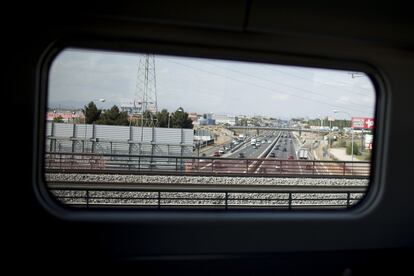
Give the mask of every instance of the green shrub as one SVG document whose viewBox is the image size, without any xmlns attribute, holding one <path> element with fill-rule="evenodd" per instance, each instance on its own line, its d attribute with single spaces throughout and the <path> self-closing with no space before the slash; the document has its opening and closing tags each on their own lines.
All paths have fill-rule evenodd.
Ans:
<svg viewBox="0 0 414 276">
<path fill-rule="evenodd" d="M 360 154 L 359 149 L 359 148 L 358 144 L 354 142 L 353 145 L 354 143 L 353 149 L 353 153 L 354 155 L 358 155 Z M 352 143 L 349 143 L 346 148 L 346 154 L 351 155 L 352 147 Z"/>
</svg>

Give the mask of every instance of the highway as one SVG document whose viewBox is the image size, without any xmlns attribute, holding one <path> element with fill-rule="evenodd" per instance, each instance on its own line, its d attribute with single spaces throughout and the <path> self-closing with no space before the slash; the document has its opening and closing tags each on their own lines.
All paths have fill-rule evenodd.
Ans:
<svg viewBox="0 0 414 276">
<path fill-rule="evenodd" d="M 297 160 L 298 158 L 297 153 L 298 149 L 295 140 L 294 135 L 289 131 L 282 131 L 279 139 L 267 157 L 268 159 L 273 161 L 263 161 L 258 168 L 257 172 L 270 174 L 271 173 L 288 174 L 298 172 L 301 174 L 305 173 L 312 174 L 311 167 L 305 162 L 292 162 L 291 160 Z M 274 160 L 282 160 L 279 162 L 274 162 Z M 281 161 L 283 160 L 288 160 L 290 161 Z M 274 156 L 271 155 L 274 154 Z"/>
<path fill-rule="evenodd" d="M 242 153 L 244 154 L 244 158 L 258 158 L 274 140 L 278 136 L 279 132 L 266 132 L 261 135 L 256 137 L 256 139 L 261 140 L 262 144 L 261 145 L 256 147 L 256 148 L 252 145 L 251 144 L 251 138 L 239 149 L 234 152 L 235 153 L 225 154 L 224 157 L 235 158 L 239 158 L 239 154 Z"/>
<path fill-rule="evenodd" d="M 277 143 L 272 151 L 275 155 L 274 157 L 270 157 L 270 156 L 267 158 L 284 159 L 298 159 L 296 154 L 297 150 L 295 147 L 295 143 L 293 141 L 294 138 L 291 132 L 282 132 L 278 142 Z"/>
<path fill-rule="evenodd" d="M 254 138 L 261 141 L 261 145 L 253 146 L 251 142 L 252 137 L 246 137 L 244 141 L 237 144 L 234 152 L 228 151 L 219 157 L 206 155 L 207 159 L 203 157 L 179 157 L 157 156 L 152 157 L 138 156 L 115 156 L 109 155 L 77 154 L 81 156 L 65 153 L 60 154 L 56 153 L 50 155 L 47 159 L 49 170 L 89 170 L 124 173 L 154 172 L 191 174 L 195 173 L 219 175 L 224 174 L 238 174 L 242 175 L 249 174 L 276 175 L 316 175 L 333 176 L 337 175 L 346 176 L 366 176 L 369 172 L 369 163 L 325 161 L 313 160 L 312 155 L 309 160 L 298 160 L 297 152 L 302 145 L 290 131 L 267 131 Z M 224 147 L 222 145 L 208 149 L 212 152 Z"/>
<path fill-rule="evenodd" d="M 243 160 L 248 159 L 255 159 L 259 157 L 272 143 L 278 136 L 280 132 L 274 132 L 269 131 L 263 132 L 260 136 L 254 137 L 259 141 L 261 141 L 261 144 L 257 146 L 253 146 L 251 143 L 251 138 L 247 138 L 242 142 L 242 146 L 233 152 L 228 152 L 222 155 L 222 157 L 229 158 L 240 158 L 240 160 L 222 160 L 224 161 L 217 160 L 214 164 L 210 163 L 206 163 L 205 165 L 202 165 L 197 169 L 202 172 L 214 170 L 215 172 L 226 173 L 232 173 L 236 172 L 240 173 L 244 173 L 248 170 L 253 169 L 258 166 L 257 162 L 253 162 L 248 164 Z M 242 152 L 243 157 L 239 157 Z M 266 158 L 263 155 L 262 158 Z"/>
<path fill-rule="evenodd" d="M 225 147 L 229 149 L 231 149 L 235 147 L 244 142 L 245 141 L 240 141 L 236 142 L 239 143 L 236 145 L 231 142 L 233 141 L 231 141 L 221 145 L 210 146 L 208 149 L 200 150 L 200 152 L 199 154 L 197 149 L 193 152 L 193 156 L 203 156 L 203 153 L 205 157 L 206 156 L 213 157 L 215 152 L 217 152 Z M 227 154 L 226 157 L 229 154 L 230 150 L 227 150 Z M 251 139 L 247 135 L 245 139 Z"/>
<path fill-rule="evenodd" d="M 250 142 L 253 137 L 247 136 L 244 141 L 239 141 L 235 144 L 232 145 L 232 141 L 229 142 L 223 145 L 219 145 L 215 146 L 203 151 L 204 155 L 209 157 L 213 157 L 215 152 L 219 151 L 221 149 L 225 148 L 231 149 L 240 146 L 242 143 L 243 145 L 232 153 L 231 150 L 224 151 L 226 152 L 220 156 L 222 157 L 235 158 L 239 158 L 239 153 L 243 153 L 246 158 L 258 158 L 263 152 L 270 144 L 278 136 L 279 132 L 268 131 L 263 133 L 259 136 L 255 137 L 257 139 L 262 141 L 266 140 L 267 141 L 256 148 L 253 147 Z M 193 156 L 198 156 L 197 150 L 195 150 Z M 201 152 L 199 156 L 202 156 Z"/>
<path fill-rule="evenodd" d="M 279 134 L 281 134 L 280 138 L 273 151 L 275 155 L 274 157 L 267 157 L 274 159 L 298 159 L 297 154 L 298 149 L 296 147 L 293 134 L 289 131 L 267 131 L 258 136 L 254 138 L 265 142 L 259 146 L 255 147 L 251 145 L 250 140 L 254 137 L 246 137 L 244 141 L 238 143 L 244 143 L 241 147 L 232 153 L 228 149 L 228 151 L 221 155 L 221 157 L 236 158 L 240 158 L 240 153 L 243 153 L 244 158 L 258 158 L 274 140 Z M 223 149 L 224 147 L 231 148 L 232 141 L 223 145 L 215 146 L 209 149 L 204 151 L 205 156 L 213 157 L 215 152 L 219 151 L 219 149 Z M 197 150 L 194 152 L 197 157 Z"/>
<path fill-rule="evenodd" d="M 244 160 L 247 159 L 266 158 L 267 155 L 262 154 L 271 146 L 274 141 L 278 138 L 278 145 L 283 136 L 290 137 L 292 134 L 286 133 L 272 132 L 268 131 L 259 136 L 255 137 L 257 141 L 261 141 L 260 145 L 255 146 L 251 144 L 251 138 L 244 142 L 244 144 L 238 149 L 235 152 L 231 153 L 224 154 L 223 157 L 230 158 L 240 158 L 240 161 L 236 160 L 225 160 L 221 161 L 217 160 L 214 164 L 210 163 L 207 164 L 198 168 L 201 171 L 209 171 L 214 169 L 215 172 L 228 173 L 232 173 L 236 172 L 241 173 L 245 173 L 248 171 L 256 172 L 260 172 L 256 169 L 261 167 L 261 162 L 254 161 L 246 163 Z M 279 157 L 285 159 L 290 155 L 296 156 L 295 149 L 292 142 L 289 146 L 290 147 L 286 147 L 286 158 Z M 239 157 L 242 152 L 243 157 Z M 279 149 L 283 152 L 282 148 Z"/>
<path fill-rule="evenodd" d="M 266 140 L 267 141 L 256 148 L 250 144 L 250 140 L 244 145 L 239 149 L 233 153 L 229 154 L 225 154 L 223 157 L 235 158 L 239 158 L 239 153 L 243 153 L 246 158 L 258 158 L 278 136 L 280 132 L 268 132 L 256 137 L 262 141 Z M 284 131 L 280 133 L 280 137 L 272 152 L 276 155 L 273 157 L 268 156 L 267 158 L 272 159 L 297 159 L 297 148 L 295 147 L 294 138 L 291 132 Z M 261 157 L 266 159 L 266 156 Z"/>
</svg>

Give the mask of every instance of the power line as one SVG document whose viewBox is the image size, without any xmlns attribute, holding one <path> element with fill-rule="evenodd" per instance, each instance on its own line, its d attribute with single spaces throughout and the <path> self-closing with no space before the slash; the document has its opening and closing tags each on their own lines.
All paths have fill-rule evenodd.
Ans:
<svg viewBox="0 0 414 276">
<path fill-rule="evenodd" d="M 261 80 L 269 82 L 275 84 L 287 87 L 293 89 L 300 90 L 298 91 L 314 95 L 318 95 L 322 97 L 324 97 L 328 99 L 332 99 L 336 100 L 337 98 L 330 97 L 326 95 L 312 91 L 307 89 L 295 87 L 287 84 L 281 83 L 277 83 L 271 80 L 261 77 L 256 76 L 248 73 L 239 71 L 234 69 L 225 68 L 221 66 L 215 65 L 214 66 L 225 69 L 226 70 L 231 71 L 248 76 Z M 353 105 L 356 105 L 364 107 L 369 108 L 369 106 L 362 104 L 351 102 Z M 285 72 L 280 72 L 283 73 Z"/>
<path fill-rule="evenodd" d="M 272 71 L 274 71 L 288 75 L 298 78 L 303 79 L 307 81 L 310 81 L 310 79 L 300 76 L 299 76 L 295 74 L 286 72 L 279 70 L 273 68 Z M 367 96 L 365 92 L 359 93 L 357 92 L 344 87 L 340 88 L 346 90 L 349 92 L 353 94 L 359 95 L 362 96 Z M 322 83 L 320 84 L 327 85 L 332 86 L 332 85 L 324 83 L 324 82 L 316 80 L 312 80 L 315 82 Z M 339 83 L 348 85 L 349 84 L 338 80 L 334 80 Z M 364 88 L 359 88 L 362 89 Z"/>
<path fill-rule="evenodd" d="M 273 89 L 264 86 L 238 79 L 227 76 L 224 76 L 215 72 L 213 72 L 188 65 L 173 61 L 167 58 L 165 59 L 168 60 L 173 63 L 192 69 L 207 73 L 213 75 L 223 78 L 229 79 L 241 83 L 239 82 L 244 83 L 260 88 L 274 92 L 303 99 L 307 100 L 308 101 L 312 101 L 320 104 L 329 106 L 333 108 L 349 110 L 355 111 L 360 113 L 364 113 L 367 111 L 348 107 L 344 108 L 343 106 L 338 106 L 332 105 L 329 103 L 324 102 L 306 97 L 294 94 L 290 94 Z"/>
</svg>

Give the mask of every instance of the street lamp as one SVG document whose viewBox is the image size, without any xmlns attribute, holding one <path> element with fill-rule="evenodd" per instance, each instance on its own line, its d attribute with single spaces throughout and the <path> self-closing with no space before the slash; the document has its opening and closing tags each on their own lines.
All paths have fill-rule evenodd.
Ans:
<svg viewBox="0 0 414 276">
<path fill-rule="evenodd" d="M 321 115 L 317 115 L 317 119 L 320 121 L 320 125 L 318 129 L 318 134 L 319 142 L 318 147 L 322 145 L 322 150 L 323 158 L 325 158 L 327 149 L 323 146 L 323 141 L 322 137 L 324 137 L 323 133 L 321 133 L 323 126 L 324 128 L 323 121 L 324 121 L 322 116 Z M 329 147 L 329 140 L 328 142 L 328 149 Z M 329 139 L 329 136 L 328 137 Z"/>
<path fill-rule="evenodd" d="M 320 117 L 322 116 L 318 115 L 317 114 L 317 118 L 320 122 L 320 125 L 318 129 L 318 136 L 320 136 L 320 134 L 322 126 L 322 119 Z"/>
<path fill-rule="evenodd" d="M 319 128 L 317 129 L 322 130 L 324 127 L 324 119 L 322 115 L 317 115 L 317 118 L 320 122 Z"/>
<path fill-rule="evenodd" d="M 333 110 L 334 113 L 344 113 L 350 116 L 351 120 L 351 128 L 352 132 L 351 145 L 351 161 L 353 161 L 354 149 L 354 129 L 352 123 L 352 116 L 349 112 L 337 110 Z"/>
</svg>

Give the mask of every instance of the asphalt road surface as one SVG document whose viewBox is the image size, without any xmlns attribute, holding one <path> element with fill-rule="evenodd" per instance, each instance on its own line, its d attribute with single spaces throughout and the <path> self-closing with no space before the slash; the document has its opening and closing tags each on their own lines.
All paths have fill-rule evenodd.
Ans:
<svg viewBox="0 0 414 276">
<path fill-rule="evenodd" d="M 248 142 L 239 149 L 233 153 L 228 155 L 226 155 L 226 157 L 233 158 L 239 158 L 239 154 L 242 153 L 244 154 L 244 158 L 258 158 L 274 140 L 278 136 L 278 132 L 272 132 L 268 131 L 261 134 L 261 135 L 255 138 L 262 141 L 262 142 L 260 146 L 255 147 L 250 143 L 251 137 Z"/>
</svg>

